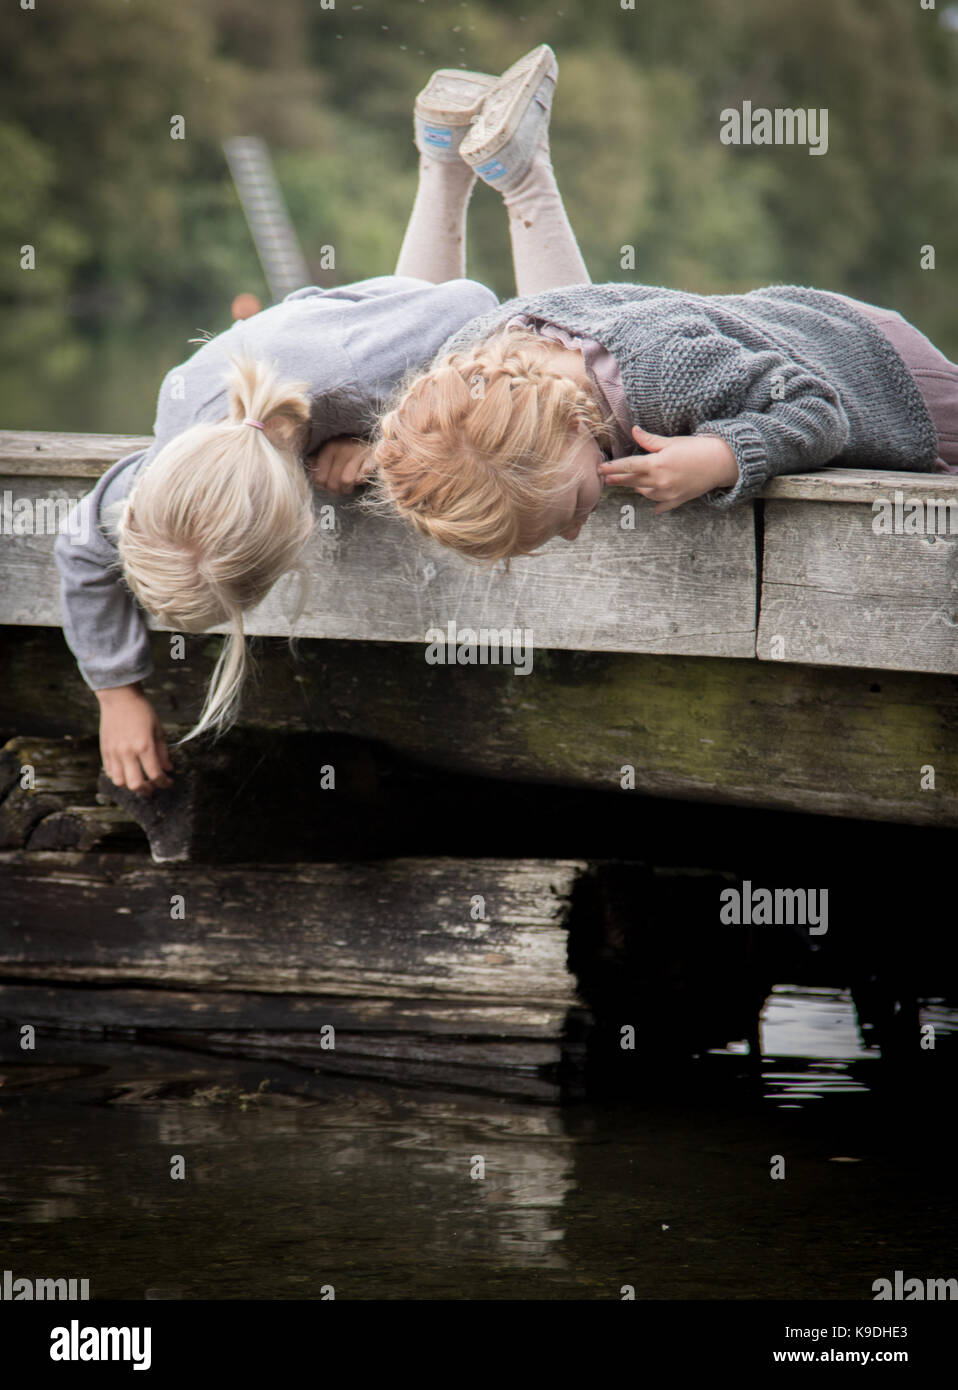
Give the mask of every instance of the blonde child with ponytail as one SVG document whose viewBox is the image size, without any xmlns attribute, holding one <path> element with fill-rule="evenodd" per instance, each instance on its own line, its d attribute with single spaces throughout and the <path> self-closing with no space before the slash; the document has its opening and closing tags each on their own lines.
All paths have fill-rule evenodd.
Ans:
<svg viewBox="0 0 958 1390">
<path fill-rule="evenodd" d="M 465 278 L 465 213 L 477 175 L 501 178 L 511 213 L 526 220 L 538 216 L 563 239 L 561 199 L 539 183 L 529 207 L 527 181 L 513 178 L 487 138 L 505 122 L 519 146 L 529 138 L 523 113 L 551 99 L 554 57 L 540 47 L 500 76 L 451 70 L 437 71 L 416 100 L 414 131 L 420 158 L 418 191 L 394 275 L 329 290 L 309 286 L 209 340 L 164 379 L 159 395 L 152 446 L 116 462 L 68 520 L 57 541 L 65 636 L 101 706 L 101 749 L 105 770 L 114 783 L 144 794 L 169 785 L 172 763 L 159 719 L 141 687 L 152 671 L 145 615 L 150 613 L 162 626 L 191 633 L 226 624 L 228 631 L 201 717 L 186 738 L 227 727 L 235 716 L 246 663 L 243 618 L 285 573 L 296 569 L 313 526 L 311 485 L 347 493 L 370 475 L 368 440 L 378 414 L 400 380 L 431 360 L 450 333 L 497 303 L 491 291 Z"/>
<path fill-rule="evenodd" d="M 227 381 L 228 414 L 225 423 L 200 423 L 174 437 L 124 501 L 114 504 L 119 556 L 125 581 L 141 606 L 165 626 L 197 634 L 223 622 L 230 627 L 213 674 L 209 695 L 199 723 L 187 737 L 228 725 L 237 707 L 247 663 L 242 614 L 262 601 L 280 576 L 295 569 L 313 525 L 310 482 L 301 461 L 309 433 L 310 405 L 308 384 L 281 380 L 275 368 L 260 360 L 236 358 Z"/>
</svg>

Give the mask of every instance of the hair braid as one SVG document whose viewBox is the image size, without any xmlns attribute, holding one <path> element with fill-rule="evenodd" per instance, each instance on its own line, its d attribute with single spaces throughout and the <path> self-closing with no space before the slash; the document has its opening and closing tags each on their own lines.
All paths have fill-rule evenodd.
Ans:
<svg viewBox="0 0 958 1390">
<path fill-rule="evenodd" d="M 408 383 L 391 410 L 382 418 L 373 456 L 378 466 L 378 491 L 371 503 L 396 509 L 423 534 L 470 557 L 491 562 L 534 549 L 542 511 L 568 481 L 563 474 L 573 430 L 584 428 L 602 443 L 608 442 L 608 420 L 593 395 L 576 376 L 560 371 L 537 333 L 524 329 L 510 329 L 440 359 L 431 370 Z"/>
</svg>

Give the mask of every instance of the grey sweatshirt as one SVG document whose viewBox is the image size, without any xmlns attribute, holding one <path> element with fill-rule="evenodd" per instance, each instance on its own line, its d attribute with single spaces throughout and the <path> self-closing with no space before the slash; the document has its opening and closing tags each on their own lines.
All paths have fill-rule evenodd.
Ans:
<svg viewBox="0 0 958 1390">
<path fill-rule="evenodd" d="M 333 289 L 306 287 L 287 296 L 283 301 L 218 335 L 167 374 L 160 389 L 152 445 L 114 463 L 64 523 L 54 549 L 60 573 L 64 634 L 87 684 L 94 690 L 127 685 L 146 678 L 152 671 L 145 617 L 122 579 L 112 519 L 104 512 L 126 496 L 139 476 L 166 443 L 193 424 L 225 418 L 227 411 L 226 377 L 231 353 L 274 361 L 281 376 L 311 384 L 312 427 L 308 453 L 336 435 L 366 435 L 381 408 L 407 372 L 425 366 L 451 331 L 497 304 L 493 291 L 466 279 L 436 284 L 388 275 Z"/>
<path fill-rule="evenodd" d="M 771 476 L 813 470 L 828 463 L 913 471 L 933 471 L 938 452 L 937 432 L 922 395 L 900 355 L 875 324 L 839 296 L 805 287 L 775 286 L 732 295 L 698 295 L 652 286 L 611 283 L 568 287 L 508 301 L 458 330 L 440 349 L 440 356 L 487 337 L 520 313 L 599 341 L 616 358 L 634 424 L 658 435 L 716 435 L 730 444 L 739 466 L 739 479 L 733 487 L 706 493 L 706 502 L 723 508 L 753 497 Z"/>
</svg>

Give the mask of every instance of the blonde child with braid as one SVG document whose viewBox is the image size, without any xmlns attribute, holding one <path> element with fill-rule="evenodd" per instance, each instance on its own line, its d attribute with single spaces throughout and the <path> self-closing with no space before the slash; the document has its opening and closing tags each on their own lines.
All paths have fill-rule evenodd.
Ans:
<svg viewBox="0 0 958 1390">
<path fill-rule="evenodd" d="M 451 332 L 497 303 L 491 291 L 465 278 L 465 212 L 478 172 L 500 180 L 509 211 L 523 223 L 517 250 L 532 274 L 534 220 L 545 237 L 565 247 L 570 236 L 550 168 L 530 171 L 527 147 L 554 85 L 555 56 L 544 46 L 527 55 L 500 77 L 449 69 L 436 72 L 415 102 L 414 133 L 420 157 L 418 190 L 394 275 L 333 289 L 307 287 L 203 344 L 187 361 L 168 372 L 159 393 L 153 443 L 112 466 L 65 524 L 57 543 L 66 638 L 101 709 L 100 741 L 104 768 L 114 783 L 145 794 L 170 784 L 172 765 L 161 724 L 142 686 L 152 670 L 145 617 L 149 613 L 164 626 L 191 633 L 226 624 L 228 631 L 200 720 L 187 736 L 225 728 L 235 715 L 246 666 L 243 615 L 265 597 L 280 576 L 296 568 L 313 525 L 311 483 L 333 492 L 349 492 L 369 475 L 368 438 L 378 413 L 405 374 L 428 363 Z M 520 178 L 507 166 L 517 157 L 526 167 Z M 568 264 L 574 273 L 582 263 L 576 254 Z M 510 151 L 500 149 L 505 131 Z"/>
<path fill-rule="evenodd" d="M 531 228 L 510 223 L 514 242 L 528 236 L 516 258 L 518 296 L 455 332 L 429 369 L 407 383 L 381 422 L 373 456 L 379 468 L 378 498 L 422 533 L 470 558 L 489 562 L 533 552 L 555 536 L 574 541 L 607 485 L 628 486 L 666 512 L 698 497 L 721 509 L 753 498 L 774 475 L 808 471 L 829 463 L 917 471 L 958 471 L 958 368 L 898 313 L 832 293 L 796 286 L 775 286 L 732 295 L 697 295 L 654 286 L 591 283 L 567 223 L 555 218 L 546 237 L 533 213 Z M 528 142 L 533 151 L 526 187 L 526 208 L 535 204 L 535 178 L 543 178 L 548 159 L 546 108 Z"/>
</svg>

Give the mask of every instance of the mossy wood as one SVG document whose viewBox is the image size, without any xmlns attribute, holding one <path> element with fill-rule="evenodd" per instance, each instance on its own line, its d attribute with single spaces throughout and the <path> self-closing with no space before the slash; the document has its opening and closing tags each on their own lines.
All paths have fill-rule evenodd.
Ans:
<svg viewBox="0 0 958 1390">
<path fill-rule="evenodd" d="M 504 667 L 429 666 L 420 649 L 404 644 L 304 641 L 293 658 L 281 640 L 257 644 L 257 676 L 246 693 L 243 726 L 278 731 L 321 730 L 375 740 L 433 766 L 506 778 L 714 802 L 920 824 L 958 825 L 958 681 L 946 676 L 705 658 L 570 652 L 538 653 L 532 675 L 520 678 Z M 26 628 L 0 633 L 0 734 L 95 735 L 97 705 L 76 674 L 71 656 L 58 631 Z M 147 688 L 168 731 L 185 730 L 198 711 L 218 645 L 217 638 L 189 638 L 185 660 L 172 660 L 166 635 L 153 635 L 156 671 Z M 631 768 L 635 770 L 635 792 L 620 789 Z"/>
</svg>

